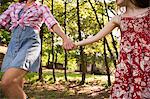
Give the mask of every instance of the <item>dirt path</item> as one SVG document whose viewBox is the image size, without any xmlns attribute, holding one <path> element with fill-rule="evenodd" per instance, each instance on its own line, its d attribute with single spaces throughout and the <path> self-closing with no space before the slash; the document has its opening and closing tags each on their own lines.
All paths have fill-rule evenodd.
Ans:
<svg viewBox="0 0 150 99">
<path fill-rule="evenodd" d="M 32 99 L 108 99 L 109 95 L 109 89 L 104 89 L 106 88 L 96 85 L 82 85 L 82 86 L 78 84 L 73 81 L 69 81 L 71 82 L 58 82 L 54 84 L 38 83 L 32 85 L 27 83 L 25 88 L 27 93 L 31 98 Z"/>
<path fill-rule="evenodd" d="M 91 85 L 87 84 L 83 85 L 82 86 L 76 83 L 75 81 L 63 82 L 59 81 L 61 82 L 57 82 L 54 84 L 50 84 L 46 83 L 36 82 L 35 84 L 25 83 L 25 91 L 30 98 L 28 99 L 108 99 L 109 95 L 109 89 L 110 88 L 106 89 L 104 87 L 96 85 Z M 3 97 L 1 90 L 0 92 L 0 99 L 5 99 L 4 96 Z"/>
</svg>

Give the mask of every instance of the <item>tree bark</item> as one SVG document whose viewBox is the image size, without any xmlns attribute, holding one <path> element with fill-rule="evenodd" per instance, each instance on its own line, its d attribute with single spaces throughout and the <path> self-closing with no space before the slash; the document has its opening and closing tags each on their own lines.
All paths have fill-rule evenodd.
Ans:
<svg viewBox="0 0 150 99">
<path fill-rule="evenodd" d="M 84 63 L 84 53 L 83 48 L 81 45 L 79 49 L 80 51 L 80 57 L 81 55 L 80 60 L 81 61 L 80 65 L 82 68 L 82 81 L 80 83 L 81 85 L 85 83 L 86 71 L 86 67 Z M 79 4 L 79 0 L 77 0 L 77 12 L 78 24 L 78 28 L 79 38 L 80 42 L 82 40 L 81 31 L 80 23 L 80 19 L 79 10 L 80 12 Z"/>
<path fill-rule="evenodd" d="M 115 41 L 113 36 L 111 32 L 110 35 L 111 33 L 112 43 L 116 53 L 116 57 L 118 58 L 118 53 L 116 45 L 116 41 Z M 110 21 L 108 12 L 107 7 L 106 1 L 104 0 L 105 10 L 107 15 L 108 21 Z M 116 64 L 116 61 L 114 61 L 115 63 L 113 64 Z M 115 60 L 115 59 L 116 58 L 112 59 Z M 115 66 L 116 68 L 116 65 Z"/>
<path fill-rule="evenodd" d="M 42 53 L 43 49 L 42 51 L 43 38 L 43 25 L 42 25 L 40 33 L 41 43 L 41 47 L 40 58 L 40 62 L 39 75 L 39 79 L 37 80 L 43 81 L 42 72 Z M 45 0 L 42 0 L 42 5 L 44 1 Z"/>
<path fill-rule="evenodd" d="M 55 59 L 54 53 L 55 55 L 54 50 L 54 33 L 52 31 L 51 35 L 52 35 L 51 41 L 52 39 L 51 43 L 52 41 L 52 62 L 53 72 L 54 84 L 56 81 L 55 72 L 55 68 L 54 57 Z M 52 4 L 51 7 L 52 5 L 52 10 L 51 11 L 53 15 L 53 5 L 54 1 L 52 0 Z"/>
<path fill-rule="evenodd" d="M 65 67 L 64 73 L 65 75 L 65 79 L 67 82 L 67 62 L 68 60 L 67 55 L 67 51 L 65 49 L 65 65 L 64 63 Z M 65 2 L 64 7 L 65 5 L 65 9 L 64 16 L 65 14 L 64 23 L 65 34 L 67 34 L 66 27 L 66 12 L 67 2 L 65 0 L 64 4 Z"/>
<path fill-rule="evenodd" d="M 108 80 L 108 86 L 112 86 L 111 85 L 110 72 L 107 59 L 106 46 L 106 38 L 104 36 L 103 46 L 104 44 L 104 57 L 106 69 Z"/>
<path fill-rule="evenodd" d="M 105 37 L 104 38 L 103 44 L 104 46 L 104 58 L 106 69 L 107 74 L 108 78 L 108 85 L 110 86 L 111 85 L 110 72 L 108 65 L 107 59 L 106 48 L 105 44 L 107 41 Z M 95 14 L 97 22 L 98 22 L 100 30 L 101 28 L 102 30 L 102 28 L 104 24 L 105 23 L 101 24 L 100 24 L 97 13 L 95 9 L 90 0 L 88 0 Z M 111 52 L 111 50 L 109 49 L 110 54 Z M 109 46 L 108 45 L 108 47 L 109 47 Z"/>
</svg>

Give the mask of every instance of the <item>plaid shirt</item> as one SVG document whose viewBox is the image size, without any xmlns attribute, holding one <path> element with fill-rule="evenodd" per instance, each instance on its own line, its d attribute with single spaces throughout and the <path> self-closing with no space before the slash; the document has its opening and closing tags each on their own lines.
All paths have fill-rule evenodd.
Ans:
<svg viewBox="0 0 150 99">
<path fill-rule="evenodd" d="M 34 2 L 31 6 L 25 8 L 25 3 L 17 3 L 10 5 L 8 9 L 2 14 L 0 16 L 0 25 L 6 28 L 10 28 L 8 29 L 12 30 L 19 25 L 22 27 L 29 26 L 39 31 L 40 31 L 40 28 L 43 23 L 45 23 L 48 27 L 49 30 L 51 30 L 51 28 L 54 24 L 58 23 L 57 22 L 51 13 L 48 7 L 43 5 L 39 3 Z M 19 17 L 18 15 L 21 9 L 23 9 L 23 12 L 20 18 Z"/>
</svg>

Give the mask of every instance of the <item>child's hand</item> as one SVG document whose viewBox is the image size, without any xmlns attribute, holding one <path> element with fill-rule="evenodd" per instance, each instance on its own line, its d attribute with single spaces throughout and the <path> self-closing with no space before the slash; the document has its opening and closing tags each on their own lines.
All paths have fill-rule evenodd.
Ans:
<svg viewBox="0 0 150 99">
<path fill-rule="evenodd" d="M 73 43 L 73 47 L 70 49 L 65 49 L 68 51 L 76 49 L 77 47 L 75 43 Z"/>
<path fill-rule="evenodd" d="M 78 46 L 76 44 L 75 42 L 72 50 L 77 49 Z"/>
<path fill-rule="evenodd" d="M 62 46 L 65 50 L 69 50 L 73 49 L 74 45 L 74 44 L 70 38 L 66 38 L 68 39 L 63 40 L 63 46 Z"/>
<path fill-rule="evenodd" d="M 73 44 L 72 47 L 68 48 L 67 46 L 63 45 L 63 48 L 68 51 L 76 49 L 77 47 L 75 43 L 71 43 Z"/>
</svg>

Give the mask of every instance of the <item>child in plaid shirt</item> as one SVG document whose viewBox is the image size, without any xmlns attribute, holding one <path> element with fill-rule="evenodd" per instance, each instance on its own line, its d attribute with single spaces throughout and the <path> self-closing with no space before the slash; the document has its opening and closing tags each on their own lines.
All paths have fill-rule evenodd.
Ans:
<svg viewBox="0 0 150 99">
<path fill-rule="evenodd" d="M 53 16 L 50 11 L 48 7 L 36 2 L 34 1 L 36 0 L 20 0 L 19 2 L 11 5 L 5 12 L 0 15 L 0 27 L 4 27 L 9 29 L 12 33 L 11 36 L 11 40 L 8 47 L 8 50 L 5 56 L 3 61 L 2 68 L 1 68 L 4 73 L 3 75 L 1 85 L 2 83 L 2 89 L 6 96 L 10 99 L 26 99 L 26 95 L 24 91 L 23 90 L 23 79 L 26 73 L 31 71 L 32 72 L 38 72 L 39 68 L 40 59 L 41 41 L 39 35 L 40 27 L 41 27 L 43 23 L 45 23 L 50 31 L 55 32 L 63 39 L 63 47 L 66 49 L 70 49 L 74 47 L 73 43 L 68 36 L 66 36 Z"/>
</svg>

